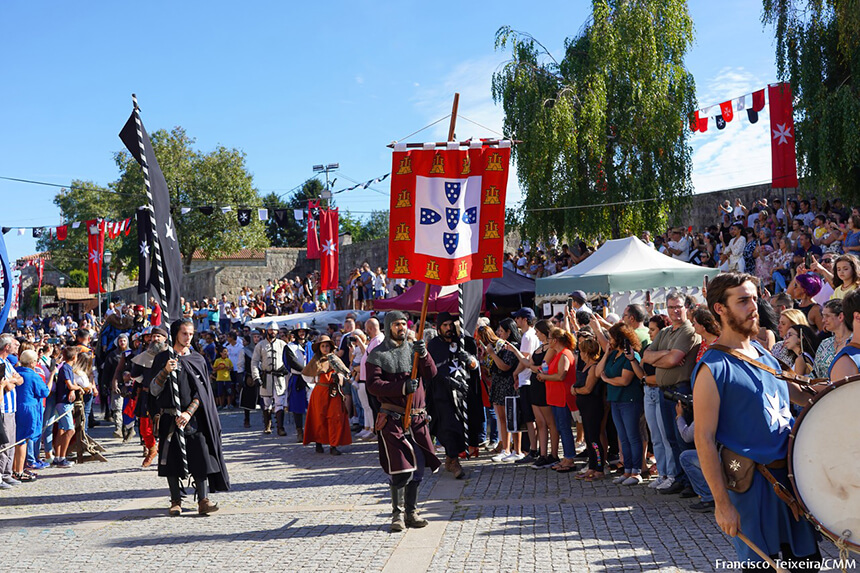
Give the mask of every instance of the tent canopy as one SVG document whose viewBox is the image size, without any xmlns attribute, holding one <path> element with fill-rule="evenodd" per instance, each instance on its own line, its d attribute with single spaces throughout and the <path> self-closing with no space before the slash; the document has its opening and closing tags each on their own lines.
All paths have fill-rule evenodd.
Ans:
<svg viewBox="0 0 860 573">
<path fill-rule="evenodd" d="M 329 324 L 343 324 L 348 314 L 354 314 L 359 321 L 365 321 L 372 316 L 369 311 L 338 310 L 340 311 L 325 311 L 306 313 L 297 313 L 289 315 L 274 316 L 270 316 L 254 319 L 247 323 L 253 329 L 263 329 L 272 321 L 276 322 L 280 328 L 293 328 L 297 323 L 306 322 L 311 329 L 320 329 L 325 327 Z"/>
<path fill-rule="evenodd" d="M 373 301 L 373 308 L 378 311 L 387 311 L 398 310 L 406 312 L 419 313 L 421 312 L 425 287 L 425 283 L 419 281 L 400 295 L 386 299 L 378 299 Z M 445 286 L 431 285 L 428 301 L 428 313 L 448 312 L 454 314 L 458 313 L 458 305 L 457 286 Z"/>
<path fill-rule="evenodd" d="M 704 276 L 715 277 L 720 270 L 701 267 L 676 260 L 649 247 L 634 236 L 623 239 L 609 240 L 583 262 L 567 270 L 549 277 L 536 279 L 536 294 L 540 296 L 568 294 L 575 290 L 606 295 L 613 293 L 675 287 L 701 287 Z"/>
</svg>

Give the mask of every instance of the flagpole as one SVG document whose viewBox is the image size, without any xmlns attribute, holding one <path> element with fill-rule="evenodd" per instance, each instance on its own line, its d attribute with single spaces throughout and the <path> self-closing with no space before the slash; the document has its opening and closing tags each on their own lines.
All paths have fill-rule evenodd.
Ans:
<svg viewBox="0 0 860 573">
<path fill-rule="evenodd" d="M 143 128 L 139 113 L 139 106 L 136 98 L 136 94 L 132 94 L 133 105 L 133 109 L 140 152 L 142 161 L 142 167 L 148 204 L 147 208 L 149 215 L 151 227 L 154 233 L 158 233 L 155 219 L 150 177 L 143 138 Z M 155 262 L 164 323 L 169 325 L 170 319 L 165 288 L 164 272 L 159 241 L 155 240 L 153 243 L 153 247 Z"/>
<path fill-rule="evenodd" d="M 422 340 L 427 315 L 430 290 L 430 283 L 425 283 L 422 306 L 419 324 L 416 336 L 416 340 Z M 448 133 L 448 141 L 454 141 L 455 131 L 459 100 L 459 93 L 455 93 L 452 108 Z M 410 393 L 407 397 L 404 416 L 404 429 L 408 429 L 411 422 L 411 412 L 414 393 Z M 418 374 L 419 358 L 416 352 L 413 358 L 413 366 L 411 374 L 411 379 L 416 379 Z M 459 291 L 459 300 L 462 301 L 462 289 L 460 286 Z M 462 315 L 460 319 L 462 322 Z"/>
</svg>

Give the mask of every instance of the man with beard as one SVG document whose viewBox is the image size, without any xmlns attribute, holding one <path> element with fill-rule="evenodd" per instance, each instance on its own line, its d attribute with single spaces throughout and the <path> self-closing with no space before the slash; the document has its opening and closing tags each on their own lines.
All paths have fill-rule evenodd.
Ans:
<svg viewBox="0 0 860 573">
<path fill-rule="evenodd" d="M 427 350 L 435 363 L 437 372 L 427 385 L 427 404 L 431 415 L 430 434 L 436 436 L 445 449 L 446 456 L 445 469 L 453 474 L 455 479 L 461 479 L 466 476 L 459 461 L 460 454 L 466 451 L 468 427 L 467 408 L 467 396 L 469 388 L 469 372 L 477 369 L 478 363 L 474 356 L 463 349 L 464 340 L 458 331 L 456 318 L 447 312 L 440 312 L 437 317 L 438 336 L 429 342 Z"/>
<path fill-rule="evenodd" d="M 426 466 L 433 472 L 440 466 L 429 432 L 423 380 L 431 380 L 437 373 L 435 365 L 426 348 L 424 340 L 407 341 L 407 316 L 400 311 L 386 312 L 383 332 L 386 339 L 369 354 L 366 366 L 367 390 L 380 400 L 381 406 L 376 424 L 381 465 L 384 472 L 389 475 L 393 509 L 390 531 L 399 532 L 406 527 L 417 528 L 425 527 L 428 522 L 419 517 L 417 506 L 418 489 Z M 409 394 L 413 395 L 410 425 L 408 429 L 404 428 L 405 408 Z M 417 353 L 420 378 L 412 379 L 413 356 Z"/>
<path fill-rule="evenodd" d="M 146 453 L 141 467 L 150 467 L 159 452 L 154 430 L 157 424 L 157 407 L 150 394 L 148 382 L 154 374 L 151 371 L 155 357 L 167 348 L 167 331 L 161 326 L 144 331 L 144 344 L 149 337 L 150 343 L 143 346 L 144 350 L 131 359 L 132 366 L 130 376 L 136 382 L 135 386 L 137 390 L 136 399 L 135 413 L 139 420 L 139 429 Z"/>
<path fill-rule="evenodd" d="M 685 296 L 678 292 L 670 292 L 666 297 L 667 311 L 671 324 L 660 331 L 643 354 L 641 363 L 648 363 L 656 367 L 656 382 L 661 391 L 669 390 L 688 395 L 691 393 L 690 380 L 701 338 L 695 331 L 691 323 L 686 319 Z M 666 430 L 669 449 L 667 456 L 671 453 L 677 474 L 664 480 L 656 489 L 660 494 L 676 494 L 691 486 L 681 467 L 680 455 L 685 443 L 680 435 L 675 422 L 675 401 L 667 399 L 663 394 L 660 403 L 660 410 Z"/>
<path fill-rule="evenodd" d="M 714 497 L 716 522 L 733 540 L 739 561 L 750 564 L 748 570 L 764 560 L 736 537 L 741 531 L 765 553 L 776 559 L 781 550 L 783 560 L 811 564 L 792 567 L 792 571 L 819 570 L 821 558 L 813 526 L 808 520 L 795 518 L 790 507 L 780 499 L 770 483 L 777 482 L 791 492 L 786 459 L 789 438 L 794 421 L 789 403 L 806 405 L 808 397 L 796 383 L 780 380 L 773 373 L 780 370 L 778 361 L 754 339 L 758 331 L 757 292 L 758 278 L 744 273 L 723 273 L 711 280 L 707 292 L 708 307 L 719 318 L 722 329 L 721 337 L 703 355 L 694 372 L 693 406 L 695 421 L 695 442 L 703 474 Z M 751 485 L 742 493 L 727 490 L 747 462 L 753 475 Z M 717 451 L 716 441 L 723 445 L 722 453 Z M 721 457 L 728 463 L 724 469 Z"/>
<path fill-rule="evenodd" d="M 168 479 L 171 501 L 169 516 L 181 515 L 182 489 L 179 481 L 189 476 L 193 477 L 199 515 L 207 515 L 218 510 L 218 505 L 209 501 L 209 492 L 229 491 L 229 478 L 221 446 L 221 427 L 210 385 L 209 368 L 203 357 L 191 348 L 194 331 L 193 322 L 189 319 L 180 319 L 171 324 L 171 334 L 175 345 L 156 356 L 152 366 L 153 375 L 150 385 L 150 391 L 157 401 L 162 421 L 159 427 L 160 444 L 158 474 Z"/>
<path fill-rule="evenodd" d="M 285 409 L 287 405 L 287 367 L 291 368 L 299 363 L 293 354 L 286 352 L 287 346 L 285 342 L 277 337 L 279 328 L 276 322 L 271 322 L 266 327 L 265 338 L 255 347 L 252 358 L 251 367 L 252 378 L 260 387 L 260 394 L 263 400 L 263 411 L 264 433 L 271 433 L 272 414 L 273 410 L 277 421 L 277 432 L 279 436 L 285 436 L 284 421 Z M 294 364 L 284 364 L 288 354 Z"/>
<path fill-rule="evenodd" d="M 302 374 L 302 369 L 307 365 L 308 359 L 313 355 L 310 346 L 306 339 L 308 328 L 306 323 L 302 322 L 295 325 L 291 342 L 287 343 L 284 353 L 284 362 L 290 366 L 290 372 L 287 391 L 288 397 L 288 411 L 293 414 L 296 430 L 298 443 L 303 443 L 304 437 L 304 416 L 308 409 L 307 382 Z"/>
</svg>

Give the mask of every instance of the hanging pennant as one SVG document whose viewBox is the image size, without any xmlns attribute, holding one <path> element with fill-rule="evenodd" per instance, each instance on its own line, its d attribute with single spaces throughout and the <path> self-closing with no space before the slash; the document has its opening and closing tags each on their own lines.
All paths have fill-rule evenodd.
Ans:
<svg viewBox="0 0 860 573">
<path fill-rule="evenodd" d="M 10 227 L 2 227 L 2 234 L 4 235 L 8 233 L 11 229 Z"/>
<path fill-rule="evenodd" d="M 183 215 L 189 213 L 191 210 L 191 208 L 187 207 L 181 207 L 180 210 L 180 214 Z"/>
<path fill-rule="evenodd" d="M 295 220 L 300 222 L 304 220 L 304 211 L 301 209 L 294 209 L 293 211 Z"/>
<path fill-rule="evenodd" d="M 723 117 L 722 115 L 717 115 L 715 118 L 715 123 L 718 130 L 723 130 L 726 126 L 726 122 Z"/>
<path fill-rule="evenodd" d="M 203 207 L 198 207 L 198 210 L 203 214 L 208 216 L 213 214 L 214 212 L 214 207 L 212 206 L 201 206 Z"/>
<path fill-rule="evenodd" d="M 33 238 L 38 238 L 42 237 L 44 230 L 44 228 L 40 227 L 36 227 L 32 229 L 32 234 Z"/>
<path fill-rule="evenodd" d="M 231 211 L 232 209 L 232 207 L 228 206 L 226 207 L 221 207 L 220 209 L 223 215 Z"/>
<path fill-rule="evenodd" d="M 59 241 L 63 241 L 66 240 L 68 227 L 67 225 L 63 225 L 56 228 L 56 236 Z"/>
<path fill-rule="evenodd" d="M 80 227 L 81 223 L 82 222 L 73 222 L 72 224 L 72 228 L 74 229 L 78 229 Z"/>
<path fill-rule="evenodd" d="M 261 208 L 257 210 L 258 212 L 258 217 L 260 221 L 267 221 L 268 219 L 268 209 L 262 208 Z"/>
<path fill-rule="evenodd" d="M 735 110 L 738 111 L 744 111 L 746 107 L 746 95 L 745 95 L 738 98 L 737 97 Z"/>
<path fill-rule="evenodd" d="M 274 209 L 273 214 L 276 224 L 280 227 L 284 228 L 288 228 L 289 224 L 287 217 L 288 209 Z"/>
<path fill-rule="evenodd" d="M 696 116 L 698 124 L 698 131 L 703 133 L 707 131 L 708 127 L 708 117 L 701 115 L 699 111 L 697 111 Z"/>
<path fill-rule="evenodd" d="M 251 209 L 238 209 L 237 214 L 237 218 L 238 224 L 242 227 L 247 226 L 251 221 Z"/>
<path fill-rule="evenodd" d="M 733 116 L 732 101 L 727 101 L 720 104 L 721 116 L 725 123 L 732 122 Z"/>
<path fill-rule="evenodd" d="M 758 91 L 752 93 L 752 108 L 755 112 L 759 112 L 763 110 L 765 105 L 765 88 Z"/>
</svg>

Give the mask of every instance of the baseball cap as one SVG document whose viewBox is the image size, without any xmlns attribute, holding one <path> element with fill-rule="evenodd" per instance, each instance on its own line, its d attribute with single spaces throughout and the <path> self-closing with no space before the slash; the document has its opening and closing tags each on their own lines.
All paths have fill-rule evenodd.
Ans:
<svg viewBox="0 0 860 573">
<path fill-rule="evenodd" d="M 584 305 L 587 301 L 585 292 L 581 290 L 576 290 L 571 293 L 570 298 L 577 302 Z"/>
<path fill-rule="evenodd" d="M 527 307 L 524 307 L 511 314 L 515 318 L 527 318 L 534 319 L 536 316 L 533 310 Z"/>
</svg>

